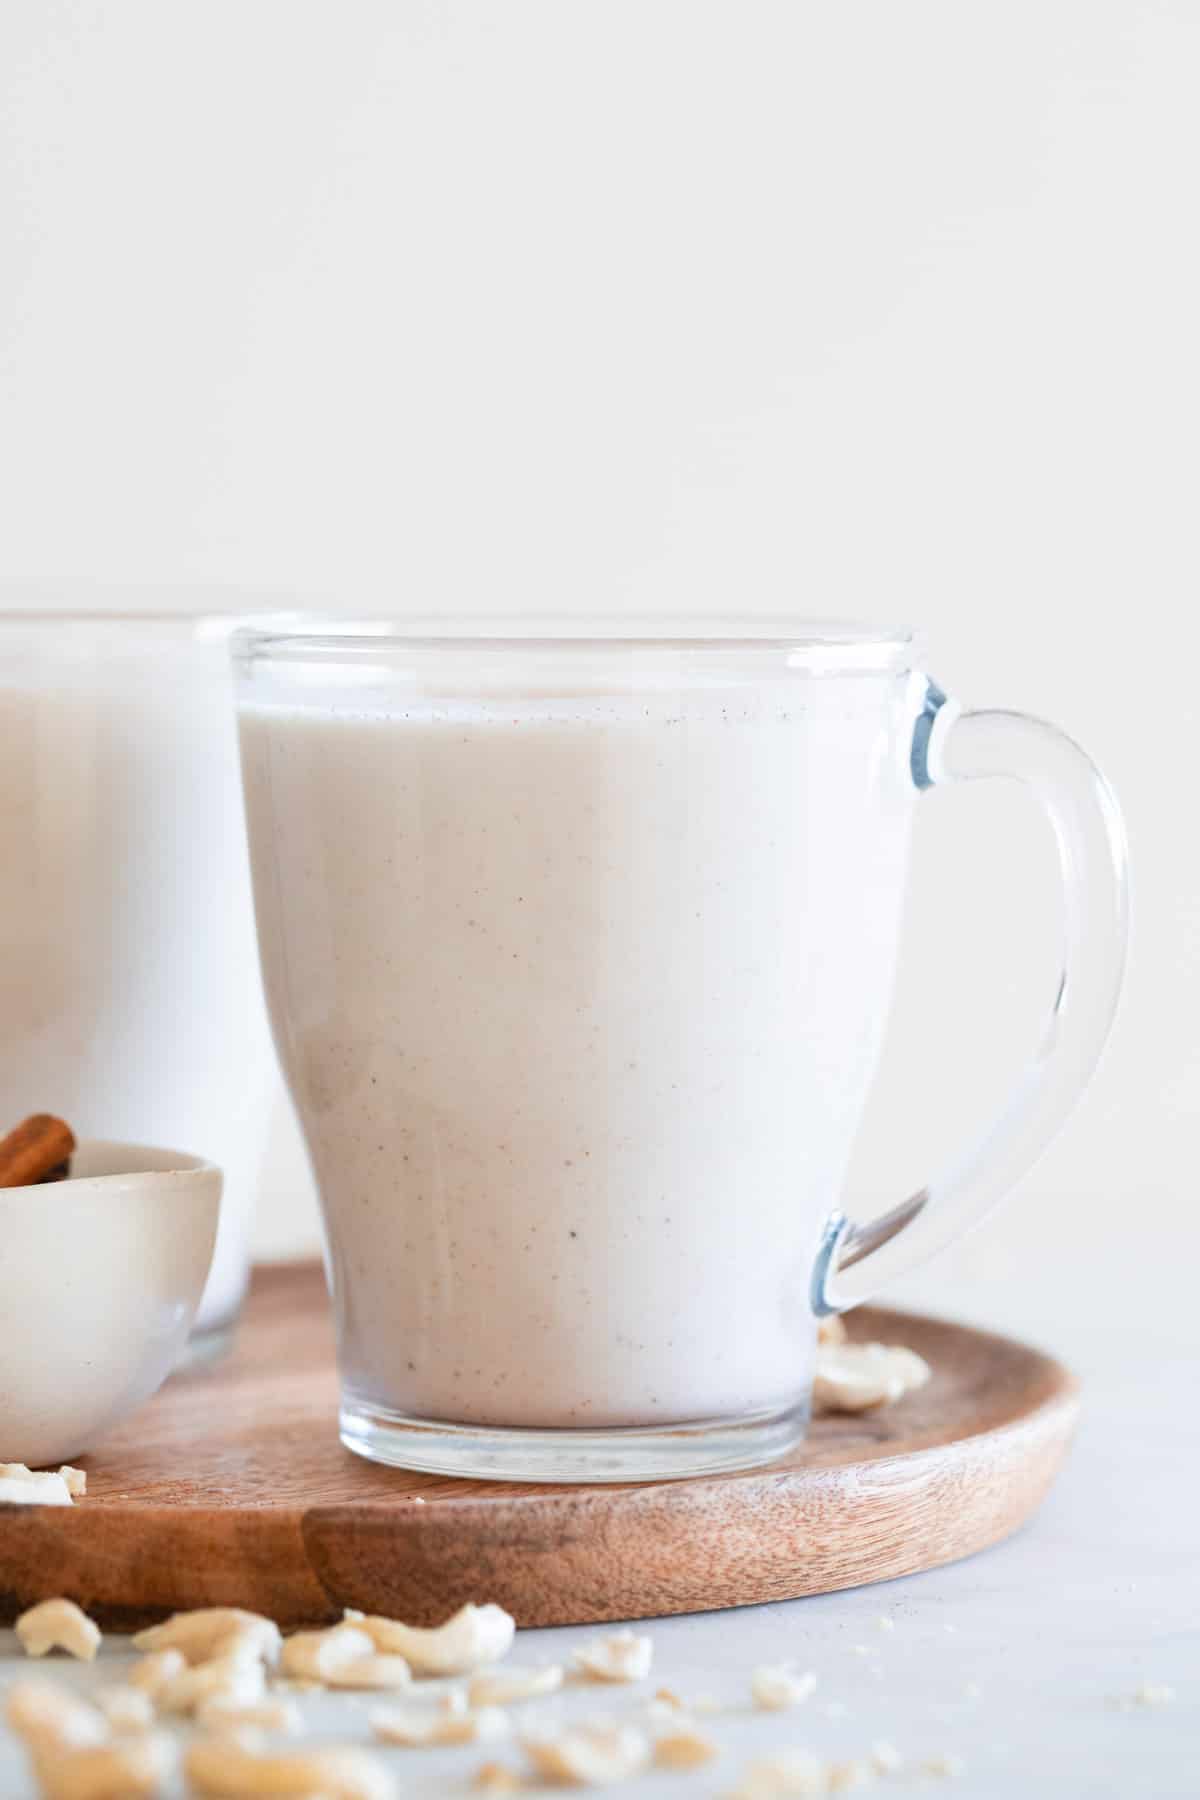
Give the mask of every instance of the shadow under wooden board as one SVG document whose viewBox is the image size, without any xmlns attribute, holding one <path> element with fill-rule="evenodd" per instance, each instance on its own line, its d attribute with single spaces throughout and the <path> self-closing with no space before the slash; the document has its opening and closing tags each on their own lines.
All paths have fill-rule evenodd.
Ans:
<svg viewBox="0 0 1200 1800">
<path fill-rule="evenodd" d="M 433 1625 L 466 1600 L 500 1602 L 525 1626 L 615 1620 L 791 1598 L 907 1574 L 963 1557 L 1009 1535 L 1037 1508 L 1061 1463 L 1078 1413 L 1076 1382 L 1060 1364 L 1017 1342 L 934 1319 L 864 1307 L 847 1319 L 851 1335 L 907 1344 L 929 1359 L 935 1373 L 925 1389 L 878 1413 L 818 1419 L 802 1451 L 762 1470 L 690 1481 L 590 1488 L 459 1481 L 372 1466 L 343 1450 L 336 1437 L 333 1339 L 321 1272 L 315 1263 L 259 1269 L 234 1353 L 210 1370 L 175 1377 L 152 1403 L 85 1457 L 89 1495 L 72 1509 L 0 1506 L 0 1623 L 41 1598 L 66 1593 L 110 1628 L 132 1627 L 174 1609 L 234 1604 L 270 1615 L 286 1627 L 332 1620 L 347 1605 Z"/>
</svg>

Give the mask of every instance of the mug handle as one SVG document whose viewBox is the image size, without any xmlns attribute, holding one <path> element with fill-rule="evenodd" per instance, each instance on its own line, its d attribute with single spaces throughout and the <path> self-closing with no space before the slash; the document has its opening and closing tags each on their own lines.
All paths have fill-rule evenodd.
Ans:
<svg viewBox="0 0 1200 1800">
<path fill-rule="evenodd" d="M 884 1214 L 862 1225 L 835 1210 L 824 1228 L 813 1272 L 810 1299 L 818 1317 L 846 1310 L 926 1260 L 984 1217 L 1045 1150 L 1088 1083 L 1110 1030 L 1121 986 L 1129 932 L 1125 833 L 1115 795 L 1085 752 L 1059 729 L 1037 718 L 1011 711 L 963 711 L 930 681 L 913 733 L 910 773 L 919 790 L 947 781 L 1011 778 L 1030 786 L 1054 832 L 1062 883 L 1064 924 L 1061 973 L 1047 1029 L 1033 1058 L 989 1131 L 936 1179 Z M 842 1272 L 865 1262 L 869 1279 L 844 1282 Z"/>
</svg>

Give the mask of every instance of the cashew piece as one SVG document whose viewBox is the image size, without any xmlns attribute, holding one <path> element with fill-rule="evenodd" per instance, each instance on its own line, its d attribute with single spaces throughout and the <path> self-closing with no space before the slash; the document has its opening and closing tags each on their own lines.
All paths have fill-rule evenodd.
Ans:
<svg viewBox="0 0 1200 1800">
<path fill-rule="evenodd" d="M 229 1653 L 232 1639 L 240 1646 L 253 1646 L 255 1654 L 265 1663 L 273 1664 L 279 1656 L 281 1636 L 274 1622 L 260 1615 L 234 1608 L 208 1608 L 174 1614 L 164 1622 L 139 1633 L 131 1640 L 137 1650 L 155 1651 L 173 1648 L 180 1650 L 189 1664 L 197 1665 Z"/>
<path fill-rule="evenodd" d="M 818 1347 L 813 1384 L 813 1406 L 819 1412 L 858 1412 L 889 1403 L 922 1386 L 930 1379 L 932 1371 L 923 1358 L 906 1348 L 875 1343 L 849 1343 Z"/>
<path fill-rule="evenodd" d="M 167 1649 L 148 1653 L 138 1661 L 128 1673 L 127 1680 L 134 1687 L 146 1693 L 155 1704 L 163 1690 L 187 1668 L 187 1661 L 179 1649 Z"/>
<path fill-rule="evenodd" d="M 86 1495 L 87 1475 L 85 1471 L 66 1465 L 59 1468 L 57 1472 L 32 1470 L 22 1463 L 0 1463 L 0 1483 L 9 1481 L 31 1483 L 35 1487 L 48 1481 L 54 1483 L 61 1481 L 71 1499 Z"/>
<path fill-rule="evenodd" d="M 584 1646 L 574 1654 L 574 1661 L 581 1670 L 594 1680 L 609 1682 L 634 1682 L 645 1678 L 649 1673 L 653 1651 L 652 1640 L 646 1636 L 639 1636 L 628 1628 Z"/>
<path fill-rule="evenodd" d="M 153 1800 L 162 1794 L 173 1773 L 176 1751 L 170 1738 L 161 1732 L 94 1747 L 41 1752 L 35 1755 L 35 1771 L 43 1800 Z"/>
<path fill-rule="evenodd" d="M 94 1702 L 115 1735 L 135 1735 L 152 1729 L 155 1722 L 155 1709 L 150 1695 L 140 1688 L 128 1686 L 116 1686 L 95 1692 Z"/>
<path fill-rule="evenodd" d="M 279 1671 L 285 1676 L 326 1682 L 334 1672 L 349 1663 L 372 1656 L 376 1647 L 367 1631 L 350 1624 L 343 1624 L 324 1630 L 303 1631 L 283 1640 Z"/>
<path fill-rule="evenodd" d="M 296 1736 L 302 1729 L 301 1713 L 293 1701 L 267 1698 L 255 1703 L 241 1703 L 218 1694 L 200 1704 L 195 1713 L 197 1723 L 213 1732 L 258 1730 Z"/>
<path fill-rule="evenodd" d="M 577 1785 L 605 1785 L 626 1779 L 640 1772 L 649 1760 L 649 1745 L 643 1733 L 628 1725 L 596 1723 L 570 1727 L 556 1738 L 530 1732 L 522 1737 L 522 1747 L 538 1772 L 553 1781 Z"/>
<path fill-rule="evenodd" d="M 411 1683 L 411 1674 L 408 1663 L 401 1656 L 386 1654 L 371 1654 L 335 1664 L 324 1678 L 330 1688 L 370 1691 L 392 1690 L 405 1688 Z"/>
<path fill-rule="evenodd" d="M 961 1777 L 966 1771 L 966 1765 L 963 1759 L 954 1752 L 941 1752 L 925 1761 L 921 1766 L 921 1773 L 937 1777 L 952 1778 Z"/>
<path fill-rule="evenodd" d="M 472 1707 L 504 1706 L 527 1699 L 545 1696 L 559 1689 L 563 1681 L 563 1668 L 558 1665 L 549 1665 L 539 1668 L 529 1669 L 513 1667 L 475 1674 L 469 1685 L 469 1702 Z"/>
<path fill-rule="evenodd" d="M 28 1657 L 42 1657 L 56 1649 L 61 1649 L 79 1660 L 93 1661 L 101 1641 L 101 1632 L 94 1622 L 73 1602 L 63 1597 L 44 1601 L 23 1613 L 16 1622 L 16 1634 Z"/>
<path fill-rule="evenodd" d="M 404 1656 L 414 1673 L 433 1676 L 467 1674 L 501 1659 L 512 1646 L 516 1623 L 506 1611 L 494 1604 L 478 1606 L 468 1603 L 435 1629 L 419 1628 L 378 1616 L 367 1616 L 347 1608 L 346 1621 L 369 1635 L 377 1652 Z"/>
<path fill-rule="evenodd" d="M 826 1772 L 826 1791 L 831 1794 L 853 1791 L 872 1784 L 876 1772 L 869 1760 L 857 1759 L 830 1764 Z"/>
<path fill-rule="evenodd" d="M 494 1741 L 509 1734 L 509 1722 L 505 1713 L 497 1707 L 485 1707 L 476 1711 L 468 1711 L 464 1698 L 460 1695 L 447 1697 L 448 1704 L 437 1708 L 380 1708 L 370 1714 L 368 1722 L 376 1738 L 385 1743 L 410 1748 L 420 1748 Z"/>
<path fill-rule="evenodd" d="M 522 1791 L 526 1785 L 518 1772 L 502 1763 L 491 1761 L 481 1765 L 474 1776 L 472 1785 L 476 1790 L 489 1795 L 504 1795 Z"/>
<path fill-rule="evenodd" d="M 816 1673 L 796 1674 L 792 1663 L 774 1666 L 762 1666 L 754 1671 L 751 1681 L 751 1695 L 756 1709 L 770 1711 L 783 1711 L 798 1705 L 809 1698 L 817 1686 Z"/>
<path fill-rule="evenodd" d="M 205 1702 L 219 1697 L 238 1704 L 255 1704 L 265 1695 L 265 1673 L 261 1663 L 243 1656 L 229 1656 L 188 1668 L 168 1682 L 158 1693 L 157 1701 L 160 1711 L 166 1714 L 193 1714 Z"/>
<path fill-rule="evenodd" d="M 57 1473 L 30 1472 L 22 1465 L 0 1465 L 0 1469 L 23 1470 L 21 1474 L 0 1474 L 0 1503 L 69 1506 L 73 1503 L 66 1481 Z"/>
<path fill-rule="evenodd" d="M 654 1740 L 654 1761 L 658 1766 L 681 1770 L 697 1768 L 714 1760 L 719 1753 L 717 1744 L 711 1737 L 683 1718 L 666 1727 Z"/>
<path fill-rule="evenodd" d="M 730 1800 L 781 1800 L 785 1797 L 825 1796 L 828 1791 L 828 1767 L 819 1758 L 804 1750 L 792 1750 L 767 1758 L 756 1760 L 748 1768 Z"/>
<path fill-rule="evenodd" d="M 352 1748 L 277 1755 L 250 1750 L 224 1737 L 195 1742 L 185 1755 L 184 1767 L 189 1784 L 199 1794 L 217 1800 L 246 1800 L 253 1796 L 276 1796 L 283 1800 L 393 1800 L 396 1790 L 390 1773 L 371 1753 Z"/>
<path fill-rule="evenodd" d="M 58 1683 L 38 1678 L 24 1678 L 15 1682 L 6 1695 L 4 1714 L 10 1730 L 32 1750 L 68 1749 L 93 1746 L 105 1742 L 110 1731 L 104 1719 L 94 1708 Z"/>
</svg>

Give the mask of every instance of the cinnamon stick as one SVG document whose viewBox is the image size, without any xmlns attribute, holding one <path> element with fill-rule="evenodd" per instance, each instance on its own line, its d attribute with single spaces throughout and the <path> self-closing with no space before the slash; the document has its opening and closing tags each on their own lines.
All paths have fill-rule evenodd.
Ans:
<svg viewBox="0 0 1200 1800">
<path fill-rule="evenodd" d="M 50 1114 L 35 1114 L 26 1119 L 0 1140 L 0 1189 L 36 1184 L 57 1175 L 75 1148 L 75 1139 L 70 1127 L 62 1120 Z"/>
</svg>

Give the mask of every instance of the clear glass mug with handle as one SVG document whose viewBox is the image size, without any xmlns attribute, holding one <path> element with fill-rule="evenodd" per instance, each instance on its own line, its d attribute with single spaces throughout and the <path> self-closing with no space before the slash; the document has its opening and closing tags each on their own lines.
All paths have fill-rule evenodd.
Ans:
<svg viewBox="0 0 1200 1800">
<path fill-rule="evenodd" d="M 818 1317 L 850 1306 L 975 1222 L 1034 1161 L 1084 1087 L 1110 1028 L 1127 938 L 1124 842 L 1115 800 L 1087 756 L 1052 726 L 1011 712 L 963 712 L 913 666 L 907 634 L 735 620 L 730 625 L 480 628 L 373 635 L 240 634 L 234 647 L 246 805 L 261 957 L 276 1040 L 313 1159 L 324 1215 L 342 1385 L 341 1434 L 348 1447 L 379 1461 L 461 1475 L 570 1481 L 693 1475 L 761 1464 L 795 1447 L 805 1431 Z M 913 807 L 932 784 L 989 777 L 1024 781 L 1050 818 L 1060 850 L 1064 908 L 1063 972 L 1045 1039 L 991 1133 L 940 1178 L 870 1222 L 844 1218 L 838 1196 L 881 1044 L 896 958 Z"/>
</svg>

